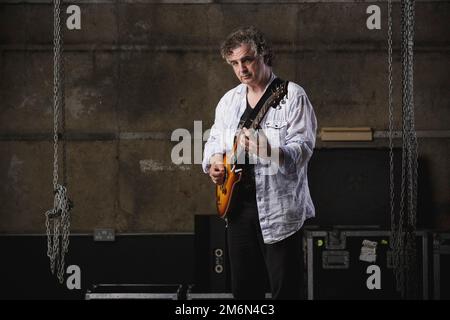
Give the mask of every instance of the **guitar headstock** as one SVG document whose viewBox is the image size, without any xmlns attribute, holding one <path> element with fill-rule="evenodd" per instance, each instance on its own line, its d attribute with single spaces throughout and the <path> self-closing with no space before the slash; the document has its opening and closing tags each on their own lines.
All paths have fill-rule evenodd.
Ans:
<svg viewBox="0 0 450 320">
<path fill-rule="evenodd" d="M 269 106 L 275 108 L 280 102 L 283 103 L 282 101 L 284 101 L 284 98 L 287 94 L 287 82 L 283 82 L 283 83 L 279 85 L 274 89 L 273 89 L 271 97 L 269 98 L 267 102 Z"/>
<path fill-rule="evenodd" d="M 260 122 L 266 113 L 271 107 L 276 108 L 281 102 L 281 104 L 285 104 L 285 98 L 287 94 L 288 81 L 286 81 L 278 85 L 273 89 L 272 88 L 271 96 L 269 97 L 261 108 L 263 112 L 259 112 L 258 116 L 256 117 L 251 126 L 254 129 L 258 128 L 260 123 Z"/>
</svg>

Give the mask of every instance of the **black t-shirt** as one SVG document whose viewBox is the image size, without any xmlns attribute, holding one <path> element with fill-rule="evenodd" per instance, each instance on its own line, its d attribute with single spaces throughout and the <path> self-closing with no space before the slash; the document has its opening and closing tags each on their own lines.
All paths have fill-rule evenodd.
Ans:
<svg viewBox="0 0 450 320">
<path fill-rule="evenodd" d="M 245 164 L 241 165 L 242 171 L 242 175 L 240 183 L 244 187 L 249 188 L 253 188 L 255 183 L 254 170 L 254 164 L 250 164 L 248 152 L 245 152 Z M 247 118 L 250 113 L 254 110 L 249 104 L 247 100 L 247 106 L 241 118 L 241 120 Z"/>
</svg>

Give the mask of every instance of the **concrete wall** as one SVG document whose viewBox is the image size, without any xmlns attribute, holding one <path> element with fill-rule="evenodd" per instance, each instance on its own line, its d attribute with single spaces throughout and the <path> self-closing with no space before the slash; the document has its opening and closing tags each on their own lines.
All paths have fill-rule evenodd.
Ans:
<svg viewBox="0 0 450 320">
<path fill-rule="evenodd" d="M 74 203 L 72 231 L 89 232 L 98 227 L 111 227 L 120 232 L 164 232 L 193 231 L 193 214 L 214 214 L 214 187 L 199 164 L 176 166 L 171 162 L 171 151 L 177 142 L 170 141 L 170 135 L 176 128 L 185 128 L 193 132 L 194 121 L 203 121 L 203 131 L 211 126 L 217 100 L 237 82 L 228 66 L 221 61 L 218 51 L 219 42 L 236 26 L 252 23 L 264 31 L 274 45 L 276 57 L 275 72 L 281 77 L 295 81 L 304 87 L 314 105 L 320 127 L 333 126 L 369 126 L 378 131 L 388 130 L 386 68 L 386 2 L 334 1 L 148 1 L 72 1 L 80 6 L 82 14 L 82 30 L 65 32 L 66 85 L 67 185 Z M 52 206 L 52 145 L 51 136 L 53 125 L 52 96 L 52 6 L 50 1 L 22 1 L 6 0 L 0 4 L 0 202 L 0 233 L 44 232 L 44 212 Z M 440 134 L 447 138 L 419 138 L 420 155 L 428 160 L 434 206 L 429 211 L 434 228 L 450 228 L 449 151 L 449 40 L 450 3 L 446 1 L 421 1 L 416 3 L 415 79 L 416 126 L 418 130 Z M 396 118 L 399 125 L 400 70 L 399 57 L 399 2 L 394 2 L 394 58 Z M 382 30 L 368 30 L 366 26 L 366 9 L 372 3 L 382 7 Z M 360 143 L 361 147 L 388 146 L 387 139 L 378 139 L 371 143 Z M 338 147 L 343 145 L 317 140 L 317 147 Z"/>
</svg>

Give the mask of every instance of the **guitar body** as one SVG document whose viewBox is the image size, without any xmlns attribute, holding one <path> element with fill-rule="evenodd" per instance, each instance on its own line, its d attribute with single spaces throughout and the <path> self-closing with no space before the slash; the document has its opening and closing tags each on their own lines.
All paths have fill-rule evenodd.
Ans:
<svg viewBox="0 0 450 320">
<path fill-rule="evenodd" d="M 242 172 L 235 172 L 233 169 L 234 165 L 232 165 L 230 161 L 227 161 L 227 157 L 224 155 L 224 167 L 225 171 L 224 182 L 222 185 L 216 185 L 216 205 L 218 214 L 220 217 L 225 219 L 231 207 L 233 197 L 233 193 L 237 184 L 241 179 Z"/>
</svg>

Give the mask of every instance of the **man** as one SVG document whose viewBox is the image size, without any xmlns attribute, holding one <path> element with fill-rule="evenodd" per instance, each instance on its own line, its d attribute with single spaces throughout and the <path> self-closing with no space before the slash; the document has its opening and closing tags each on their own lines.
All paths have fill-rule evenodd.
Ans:
<svg viewBox="0 0 450 320">
<path fill-rule="evenodd" d="M 243 167 L 241 180 L 237 185 L 235 206 L 227 216 L 228 250 L 230 261 L 233 296 L 238 299 L 264 299 L 267 274 L 269 279 L 273 299 L 300 299 L 302 291 L 302 266 L 300 229 L 306 219 L 314 216 L 315 212 L 309 192 L 307 177 L 307 164 L 313 152 L 317 124 L 313 108 L 304 90 L 297 84 L 289 81 L 287 97 L 275 108 L 270 108 L 260 124 L 262 130 L 258 130 L 258 140 L 254 140 L 254 132 L 245 127 L 238 138 L 240 149 L 245 150 L 246 162 Z M 231 33 L 221 46 L 221 55 L 231 67 L 241 84 L 227 92 L 221 99 L 216 107 L 215 120 L 204 150 L 203 171 L 209 174 L 213 182 L 219 185 L 224 182 L 224 155 L 231 151 L 233 144 L 233 135 L 240 121 L 250 114 L 276 76 L 272 72 L 273 53 L 260 31 L 253 27 L 244 27 Z M 277 170 L 266 170 L 275 163 Z"/>
</svg>

